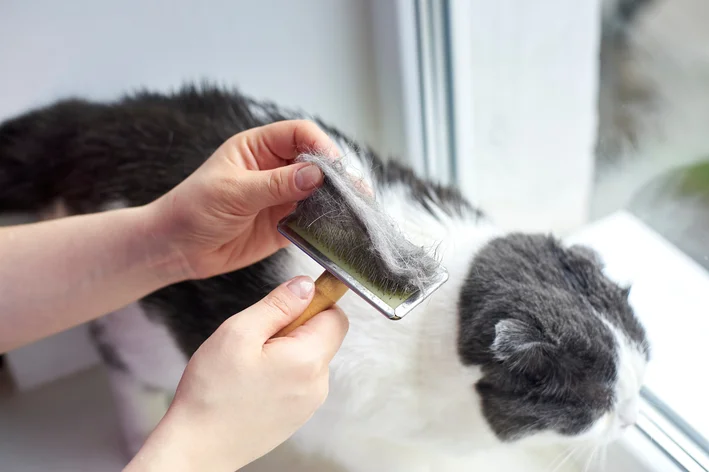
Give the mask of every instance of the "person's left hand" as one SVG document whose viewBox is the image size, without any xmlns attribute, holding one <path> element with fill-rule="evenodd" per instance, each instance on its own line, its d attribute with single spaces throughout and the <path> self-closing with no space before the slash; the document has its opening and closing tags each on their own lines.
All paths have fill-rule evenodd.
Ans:
<svg viewBox="0 0 709 472">
<path fill-rule="evenodd" d="M 286 246 L 288 241 L 276 231 L 277 222 L 294 208 L 296 202 L 309 196 L 322 182 L 322 172 L 316 166 L 309 164 L 292 164 L 292 160 L 304 152 L 319 152 L 335 156 L 336 147 L 324 131 L 311 121 L 298 120 L 279 122 L 239 133 L 222 144 L 204 164 L 185 180 L 164 196 L 152 203 L 156 222 L 156 231 L 165 236 L 184 273 L 182 278 L 204 278 L 238 269 L 259 261 Z"/>
<path fill-rule="evenodd" d="M 310 418 L 326 399 L 329 381 L 329 364 L 341 345 L 348 329 L 348 319 L 337 306 L 320 313 L 284 337 L 272 338 L 275 334 L 304 312 L 313 298 L 315 284 L 309 277 L 297 277 L 279 286 L 259 302 L 226 320 L 197 350 L 191 358 L 183 375 L 169 409 L 125 472 L 160 471 L 234 471 L 264 455 L 286 440 Z"/>
</svg>

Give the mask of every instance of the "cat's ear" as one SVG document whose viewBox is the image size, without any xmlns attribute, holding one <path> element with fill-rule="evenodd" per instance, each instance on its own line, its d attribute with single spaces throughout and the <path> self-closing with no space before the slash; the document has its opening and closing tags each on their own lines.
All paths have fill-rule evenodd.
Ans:
<svg viewBox="0 0 709 472">
<path fill-rule="evenodd" d="M 605 264 L 602 258 L 598 252 L 591 248 L 587 246 L 579 244 L 576 244 L 569 247 L 568 251 L 577 256 L 587 260 L 591 262 L 597 266 L 603 268 Z"/>
<path fill-rule="evenodd" d="M 508 363 L 511 367 L 527 372 L 532 372 L 546 368 L 555 350 L 555 345 L 546 338 L 540 329 L 526 322 L 516 319 L 503 319 L 495 324 L 495 338 L 491 347 L 496 359 L 504 363 Z"/>
</svg>

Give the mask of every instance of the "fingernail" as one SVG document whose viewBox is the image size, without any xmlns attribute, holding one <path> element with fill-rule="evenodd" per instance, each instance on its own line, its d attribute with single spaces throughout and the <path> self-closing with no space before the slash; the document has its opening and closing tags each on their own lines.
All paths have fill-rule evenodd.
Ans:
<svg viewBox="0 0 709 472">
<path fill-rule="evenodd" d="M 297 170 L 295 177 L 295 183 L 297 188 L 302 191 L 311 190 L 319 185 L 323 178 L 321 170 L 316 165 L 310 165 Z"/>
<path fill-rule="evenodd" d="M 299 277 L 294 279 L 287 284 L 288 289 L 299 298 L 303 299 L 307 299 L 313 290 L 314 286 L 312 280 L 306 277 Z"/>
</svg>

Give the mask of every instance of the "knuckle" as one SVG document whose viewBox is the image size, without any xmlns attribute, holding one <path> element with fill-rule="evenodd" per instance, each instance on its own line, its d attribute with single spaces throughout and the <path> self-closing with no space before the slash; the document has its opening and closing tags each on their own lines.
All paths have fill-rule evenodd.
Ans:
<svg viewBox="0 0 709 472">
<path fill-rule="evenodd" d="M 223 352 L 232 352 L 240 350 L 242 347 L 250 342 L 248 334 L 244 329 L 241 323 L 237 322 L 232 319 L 229 319 L 220 326 L 210 338 L 211 345 L 215 348 L 215 346 Z"/>
<path fill-rule="evenodd" d="M 300 151 L 310 152 L 318 150 L 316 145 L 318 140 L 322 138 L 324 133 L 322 129 L 313 121 L 305 119 L 295 120 L 294 127 L 294 139 Z"/>
<path fill-rule="evenodd" d="M 236 316 L 234 316 L 225 321 L 220 328 L 223 337 L 224 337 L 230 342 L 236 341 L 240 340 L 244 338 L 244 331 L 241 326 Z"/>
<path fill-rule="evenodd" d="M 284 316 L 290 316 L 292 311 L 289 304 L 285 298 L 281 295 L 277 293 L 274 293 L 265 298 L 264 302 L 267 307 L 276 314 Z"/>
<path fill-rule="evenodd" d="M 302 130 L 303 131 L 307 133 L 312 133 L 319 132 L 320 130 L 319 126 L 313 121 L 306 119 L 301 119 L 297 121 L 297 126 L 299 126 Z"/>
<path fill-rule="evenodd" d="M 292 360 L 294 364 L 294 368 L 300 378 L 307 381 L 311 381 L 316 378 L 323 371 L 323 362 L 319 357 L 310 352 L 306 351 L 295 356 Z"/>
<path fill-rule="evenodd" d="M 289 189 L 289 182 L 286 178 L 283 172 L 276 171 L 269 174 L 268 187 L 270 192 L 274 197 L 278 197 L 287 193 Z"/>
</svg>

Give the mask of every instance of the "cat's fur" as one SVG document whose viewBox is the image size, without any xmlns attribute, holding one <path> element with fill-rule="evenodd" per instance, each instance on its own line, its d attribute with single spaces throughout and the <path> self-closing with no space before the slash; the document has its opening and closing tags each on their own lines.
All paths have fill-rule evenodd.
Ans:
<svg viewBox="0 0 709 472">
<path fill-rule="evenodd" d="M 649 348 L 644 333 L 626 300 L 627 291 L 605 278 L 598 256 L 586 247 L 566 247 L 549 235 L 501 234 L 487 218 L 452 189 L 424 181 L 396 161 L 382 161 L 367 148 L 353 143 L 338 131 L 318 121 L 345 154 L 352 169 L 368 182 L 385 209 L 414 244 L 435 244 L 451 279 L 424 304 L 399 322 L 388 321 L 351 292 L 339 303 L 350 318 L 350 332 L 331 366 L 331 390 L 326 404 L 291 441 L 301 450 L 329 456 L 349 471 L 466 470 L 467 457 L 484 448 L 509 444 L 614 439 L 633 419 Z M 190 87 L 171 95 L 144 92 L 110 104 L 68 100 L 23 115 L 0 125 L 0 211 L 41 211 L 59 200 L 67 215 L 149 203 L 189 175 L 229 136 L 252 127 L 299 115 L 251 100 L 236 92 Z M 93 323 L 93 334 L 112 376 L 129 448 L 135 450 L 163 411 L 189 356 L 226 318 L 259 300 L 279 283 L 296 274 L 319 275 L 320 267 L 292 246 L 263 261 L 231 274 L 169 286 Z"/>
</svg>

